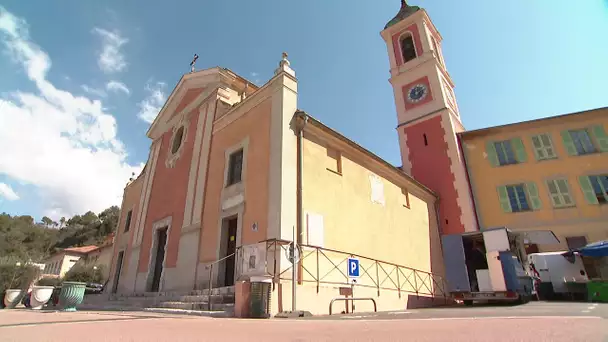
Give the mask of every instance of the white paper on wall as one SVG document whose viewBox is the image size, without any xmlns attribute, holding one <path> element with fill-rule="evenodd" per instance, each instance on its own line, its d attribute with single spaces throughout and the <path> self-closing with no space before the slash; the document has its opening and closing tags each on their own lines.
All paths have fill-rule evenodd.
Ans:
<svg viewBox="0 0 608 342">
<path fill-rule="evenodd" d="M 313 246 L 320 247 L 324 247 L 324 219 L 322 215 L 311 213 L 307 213 L 306 220 L 307 234 L 307 244 Z"/>
<path fill-rule="evenodd" d="M 259 244 L 246 245 L 242 247 L 243 258 L 242 259 L 242 270 L 240 274 L 248 276 L 261 276 L 265 274 L 266 258 L 266 247 L 264 243 L 257 243 Z"/>
<path fill-rule="evenodd" d="M 375 174 L 371 174 L 369 175 L 371 190 L 371 199 L 372 203 L 374 203 L 381 204 L 383 207 L 385 204 L 384 192 L 382 180 L 376 175 Z"/>
</svg>

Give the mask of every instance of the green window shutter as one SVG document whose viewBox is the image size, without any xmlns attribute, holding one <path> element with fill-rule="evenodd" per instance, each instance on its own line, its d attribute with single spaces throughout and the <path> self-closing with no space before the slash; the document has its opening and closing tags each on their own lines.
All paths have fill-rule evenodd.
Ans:
<svg viewBox="0 0 608 342">
<path fill-rule="evenodd" d="M 591 132 L 597 143 L 598 147 L 601 152 L 608 152 L 608 136 L 605 131 L 603 126 L 601 125 L 596 125 L 591 128 Z"/>
<path fill-rule="evenodd" d="M 569 155 L 573 156 L 577 155 L 576 147 L 575 146 L 569 131 L 566 130 L 561 132 L 563 143 Z"/>
<path fill-rule="evenodd" d="M 500 186 L 497 188 L 499 197 L 500 204 L 503 210 L 503 211 L 508 213 L 512 212 L 512 208 L 510 202 L 506 186 Z"/>
<path fill-rule="evenodd" d="M 550 197 L 553 203 L 554 208 L 555 207 L 560 207 L 562 204 L 558 187 L 555 180 L 547 180 L 546 183 L 549 190 Z"/>
<path fill-rule="evenodd" d="M 549 134 L 543 134 L 539 137 L 543 145 L 545 153 L 548 159 L 552 158 L 556 158 L 556 155 L 553 146 L 552 140 Z"/>
<path fill-rule="evenodd" d="M 486 143 L 486 152 L 488 156 L 488 160 L 492 166 L 497 167 L 495 166 L 499 166 L 499 162 L 497 153 L 495 147 L 494 143 L 495 142 L 491 141 Z"/>
<path fill-rule="evenodd" d="M 542 143 L 540 140 L 540 136 L 533 136 L 532 139 L 532 143 L 535 156 L 536 160 L 540 160 L 545 158 L 543 149 L 542 148 Z"/>
<path fill-rule="evenodd" d="M 595 192 L 589 179 L 589 177 L 585 176 L 580 176 L 579 178 L 579 182 L 585 198 L 588 203 L 593 204 L 599 204 L 598 200 L 595 194 Z"/>
<path fill-rule="evenodd" d="M 521 138 L 513 138 L 515 139 L 511 139 L 511 143 L 514 150 L 516 159 L 519 163 L 523 163 L 526 162 L 527 157 L 525 149 L 523 142 Z"/>
<path fill-rule="evenodd" d="M 538 189 L 535 183 L 534 182 L 530 182 L 526 184 L 526 186 L 527 192 L 529 197 L 531 206 L 534 210 L 538 210 L 541 209 L 541 201 L 539 195 Z"/>
<path fill-rule="evenodd" d="M 563 202 L 565 206 L 570 206 L 574 204 L 572 198 L 568 184 L 568 183 L 566 179 L 561 179 L 556 182 Z"/>
</svg>

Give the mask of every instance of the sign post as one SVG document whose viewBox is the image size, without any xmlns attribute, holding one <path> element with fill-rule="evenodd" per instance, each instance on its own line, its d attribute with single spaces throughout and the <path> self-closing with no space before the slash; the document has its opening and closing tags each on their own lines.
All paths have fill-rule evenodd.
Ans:
<svg viewBox="0 0 608 342">
<path fill-rule="evenodd" d="M 299 261 L 300 255 L 296 240 L 296 229 L 294 225 L 293 230 L 293 242 L 289 245 L 288 256 L 289 261 L 292 263 L 292 312 L 296 312 L 296 286 L 297 270 L 296 265 Z"/>
</svg>

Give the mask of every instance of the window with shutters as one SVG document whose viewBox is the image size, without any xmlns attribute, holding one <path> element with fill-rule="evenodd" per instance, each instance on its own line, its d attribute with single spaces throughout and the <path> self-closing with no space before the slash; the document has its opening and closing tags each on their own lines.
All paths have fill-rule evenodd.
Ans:
<svg viewBox="0 0 608 342">
<path fill-rule="evenodd" d="M 522 212 L 542 209 L 541 208 L 541 202 L 537 186 L 533 181 L 525 184 L 513 184 L 504 186 L 500 186 L 497 188 L 499 197 L 500 204 L 504 212 Z"/>
<path fill-rule="evenodd" d="M 486 144 L 486 151 L 489 162 L 494 166 L 501 166 L 522 163 L 526 162 L 526 153 L 522 138 L 513 138 L 513 139 L 501 141 L 488 141 Z"/>
<path fill-rule="evenodd" d="M 569 155 L 585 155 L 600 152 L 608 152 L 608 136 L 603 126 L 604 125 L 597 125 L 590 127 L 581 129 L 562 131 L 561 133 L 564 146 Z"/>
<path fill-rule="evenodd" d="M 549 134 L 540 134 L 532 137 L 532 141 L 535 154 L 537 160 L 542 160 L 553 159 L 557 158 L 552 142 L 551 138 Z"/>
<path fill-rule="evenodd" d="M 587 202 L 594 204 L 608 204 L 608 174 L 603 175 L 582 176 L 580 179 L 581 181 L 581 187 L 585 195 Z"/>
<path fill-rule="evenodd" d="M 495 142 L 494 145 L 498 159 L 500 165 L 516 164 L 517 160 L 510 140 L 506 140 L 508 141 Z"/>
<path fill-rule="evenodd" d="M 509 199 L 510 204 L 512 209 L 512 212 L 516 212 L 527 211 L 531 210 L 526 194 L 525 187 L 523 184 L 507 186 L 507 191 Z"/>
<path fill-rule="evenodd" d="M 589 134 L 585 128 L 581 130 L 573 130 L 569 131 L 569 132 L 578 155 L 588 154 L 597 152 Z"/>
<path fill-rule="evenodd" d="M 548 190 L 553 204 L 553 207 L 558 208 L 571 207 L 575 205 L 574 201 L 569 189 L 568 181 L 565 179 L 553 179 L 547 181 Z"/>
</svg>

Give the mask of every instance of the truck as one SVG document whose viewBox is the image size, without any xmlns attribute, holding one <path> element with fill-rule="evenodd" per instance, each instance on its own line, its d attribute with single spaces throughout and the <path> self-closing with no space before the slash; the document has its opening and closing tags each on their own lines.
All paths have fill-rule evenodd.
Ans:
<svg viewBox="0 0 608 342">
<path fill-rule="evenodd" d="M 471 305 L 475 302 L 490 302 L 505 301 L 517 303 L 526 303 L 532 298 L 534 291 L 534 280 L 528 273 L 529 267 L 525 249 L 525 243 L 536 244 L 555 244 L 560 243 L 552 231 L 544 230 L 522 231 L 514 231 L 505 227 L 496 227 L 473 232 L 446 235 L 442 236 L 443 253 L 448 291 L 455 300 L 461 301 L 466 305 Z"/>
</svg>

